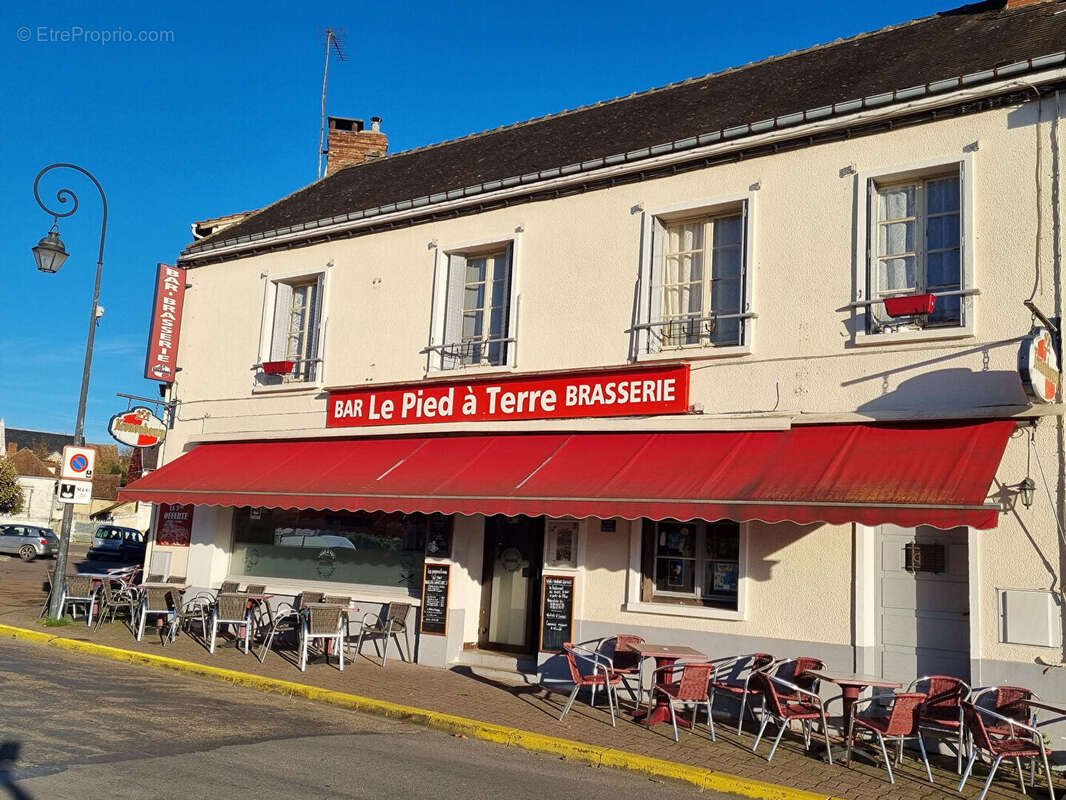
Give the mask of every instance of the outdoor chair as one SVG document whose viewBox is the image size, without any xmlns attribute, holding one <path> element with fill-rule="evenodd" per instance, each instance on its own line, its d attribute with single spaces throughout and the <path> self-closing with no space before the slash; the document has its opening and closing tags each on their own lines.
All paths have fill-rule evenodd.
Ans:
<svg viewBox="0 0 1066 800">
<path fill-rule="evenodd" d="M 652 687 L 648 702 L 648 714 L 657 694 L 665 696 L 669 704 L 675 742 L 679 742 L 675 709 L 676 704 L 693 706 L 691 725 L 692 732 L 696 729 L 699 706 L 703 704 L 707 711 L 708 726 L 712 742 L 716 740 L 711 704 L 708 692 L 708 685 L 715 666 L 711 663 L 683 662 L 660 667 L 652 672 Z M 680 673 L 680 678 L 676 678 L 676 673 Z"/>
<path fill-rule="evenodd" d="M 636 652 L 628 648 L 630 644 L 640 645 L 645 643 L 645 639 L 637 635 L 629 634 L 619 634 L 600 641 L 596 648 L 597 652 L 605 653 L 605 645 L 610 644 L 610 656 L 615 674 L 619 675 L 625 688 L 634 702 L 634 707 L 638 709 L 643 700 L 643 690 L 642 671 L 644 659 Z M 636 689 L 635 693 L 630 680 L 636 678 Z"/>
<path fill-rule="evenodd" d="M 817 677 L 807 674 L 807 670 L 821 670 L 825 668 L 824 662 L 819 659 L 811 657 L 798 657 L 779 661 L 774 664 L 772 671 L 774 676 L 799 687 L 806 692 L 818 694 L 820 681 Z M 798 699 L 796 696 L 788 699 Z"/>
<path fill-rule="evenodd" d="M 345 613 L 343 609 L 335 605 L 315 605 L 308 606 L 303 617 L 303 625 L 300 646 L 300 671 L 306 671 L 308 649 L 313 639 L 325 640 L 323 650 L 328 664 L 329 653 L 327 647 L 333 641 L 338 657 L 338 667 L 341 672 L 344 668 Z"/>
<path fill-rule="evenodd" d="M 161 583 L 165 582 L 163 574 L 151 574 L 151 573 L 147 575 L 143 583 Z"/>
<path fill-rule="evenodd" d="M 946 733 L 950 737 L 956 739 L 956 771 L 961 774 L 965 747 L 965 727 L 963 719 L 963 703 L 969 698 L 970 688 L 965 682 L 952 676 L 933 675 L 918 678 L 908 686 L 907 692 L 920 691 L 926 693 L 927 698 L 920 711 L 919 722 L 922 727 L 942 735 Z"/>
<path fill-rule="evenodd" d="M 771 761 L 785 731 L 792 721 L 799 721 L 802 727 L 806 749 L 810 749 L 813 723 L 820 720 L 825 740 L 827 758 L 829 763 L 833 763 L 824 704 L 819 696 L 796 685 L 761 671 L 755 671 L 752 676 L 751 684 L 753 688 L 761 692 L 763 699 L 763 718 L 752 751 L 756 751 L 769 720 L 773 718 L 780 729 L 767 757 L 767 762 Z"/>
<path fill-rule="evenodd" d="M 94 609 L 96 605 L 97 591 L 93 584 L 92 578 L 75 574 L 67 575 L 64 581 L 61 608 L 64 614 L 70 604 L 72 619 L 76 618 L 78 606 L 85 606 L 85 612 L 87 620 L 87 626 L 91 627 Z"/>
<path fill-rule="evenodd" d="M 176 591 L 171 591 L 171 599 L 176 613 L 172 620 L 171 629 L 167 640 L 174 641 L 181 630 L 186 630 L 192 622 L 199 621 L 202 640 L 206 642 L 208 634 L 208 621 L 216 600 L 210 592 L 200 592 L 192 596 L 184 596 Z"/>
<path fill-rule="evenodd" d="M 243 593 L 253 595 L 261 595 L 266 593 L 266 585 L 258 584 L 248 584 Z"/>
<path fill-rule="evenodd" d="M 186 576 L 169 576 L 165 581 L 166 583 L 173 584 L 186 584 L 187 580 Z"/>
<path fill-rule="evenodd" d="M 119 586 L 114 586 L 112 580 L 105 579 L 100 582 L 99 593 L 100 599 L 95 630 L 97 631 L 107 616 L 113 623 L 116 613 L 125 612 L 129 619 L 129 626 L 132 631 L 139 603 L 136 594 L 120 580 Z"/>
<path fill-rule="evenodd" d="M 223 581 L 216 594 L 226 594 L 237 593 L 239 588 L 239 583 L 234 581 Z"/>
<path fill-rule="evenodd" d="M 171 590 L 159 587 L 145 587 L 143 590 L 136 638 L 138 642 L 142 640 L 148 615 L 163 616 L 166 620 L 169 626 L 172 622 L 172 618 L 176 616 L 171 599 Z"/>
<path fill-rule="evenodd" d="M 916 737 L 929 782 L 933 783 L 930 767 L 919 724 L 920 709 L 927 696 L 923 693 L 896 693 L 885 712 L 863 716 L 852 716 L 848 725 L 846 762 L 849 769 L 851 764 L 851 754 L 856 728 L 873 733 L 877 739 L 890 783 L 894 785 L 894 778 L 885 742 L 886 738 L 898 739 L 901 754 L 904 740 Z M 875 701 L 882 702 L 889 696 L 882 695 L 859 699 L 853 707 Z"/>
<path fill-rule="evenodd" d="M 616 690 L 622 679 L 620 675 L 614 673 L 611 660 L 595 651 L 568 643 L 563 644 L 563 651 L 565 655 L 574 687 L 559 717 L 560 722 L 569 711 L 579 691 L 583 688 L 589 689 L 591 693 L 590 706 L 595 708 L 596 689 L 603 688 L 608 700 L 612 727 L 616 727 L 615 708 L 617 703 Z M 579 660 L 592 669 L 589 674 L 583 675 L 578 665 Z"/>
<path fill-rule="evenodd" d="M 996 686 L 974 690 L 969 701 L 979 707 L 988 709 L 1015 722 L 1035 726 L 1036 713 L 1027 701 L 1040 699 L 1031 689 L 1013 686 Z M 1011 736 L 1011 730 L 1009 724 L 988 720 L 983 722 L 988 733 L 993 736 Z"/>
<path fill-rule="evenodd" d="M 47 616 L 51 597 L 53 589 L 55 586 L 55 567 L 47 569 L 45 583 L 46 585 L 45 590 L 47 593 L 39 617 L 43 617 Z"/>
<path fill-rule="evenodd" d="M 264 638 L 257 657 L 261 664 L 265 659 L 278 633 L 293 633 L 300 634 L 302 630 L 302 618 L 301 613 L 307 603 L 321 602 L 324 596 L 321 592 L 304 592 L 295 598 L 294 604 L 283 602 L 279 603 L 273 617 L 268 633 Z"/>
<path fill-rule="evenodd" d="M 373 641 L 377 652 L 377 642 L 380 638 L 384 642 L 383 653 L 378 650 L 378 654 L 382 659 L 381 667 L 385 667 L 387 663 L 389 639 L 395 640 L 400 657 L 404 660 L 398 637 L 398 633 L 402 630 L 407 644 L 408 660 L 411 652 L 406 621 L 411 605 L 410 603 L 391 602 L 384 606 L 379 614 L 368 613 L 363 615 L 354 659 L 359 657 L 365 636 Z"/>
<path fill-rule="evenodd" d="M 328 595 L 324 595 L 321 601 L 323 603 L 336 605 L 340 605 L 344 607 L 348 607 L 351 604 L 352 600 L 349 596 Z"/>
<path fill-rule="evenodd" d="M 710 701 L 713 709 L 716 694 L 720 692 L 740 700 L 740 708 L 737 727 L 738 737 L 742 738 L 745 709 L 750 712 L 754 721 L 758 722 L 753 705 L 749 701 L 749 697 L 753 700 L 759 696 L 759 691 L 751 685 L 751 678 L 755 672 L 769 667 L 775 663 L 774 656 L 764 653 L 747 654 L 714 662 L 715 668 L 710 683 Z"/>
<path fill-rule="evenodd" d="M 219 594 L 217 600 L 212 607 L 209 640 L 209 653 L 214 653 L 218 630 L 222 626 L 236 625 L 237 629 L 234 641 L 239 645 L 241 628 L 244 632 L 243 653 L 248 654 L 252 632 L 252 615 L 246 595 L 235 593 Z"/>
<path fill-rule="evenodd" d="M 971 738 L 972 746 L 966 767 L 956 791 L 961 792 L 971 772 L 979 751 L 986 751 L 994 759 L 978 800 L 984 800 L 1001 761 L 1005 758 L 1014 759 L 1023 795 L 1026 791 L 1021 759 L 1041 757 L 1050 800 L 1055 800 L 1052 776 L 1047 757 L 1049 752 L 1045 746 L 1040 732 L 1036 727 L 1021 723 L 1006 716 L 968 702 L 962 702 L 964 724 Z M 984 721 L 987 717 L 997 728 L 1005 726 L 1009 733 L 1006 737 L 993 737 Z"/>
</svg>

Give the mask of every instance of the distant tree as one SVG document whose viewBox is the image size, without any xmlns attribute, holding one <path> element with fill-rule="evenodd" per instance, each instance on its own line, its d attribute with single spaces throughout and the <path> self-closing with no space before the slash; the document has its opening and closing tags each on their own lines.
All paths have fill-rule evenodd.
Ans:
<svg viewBox="0 0 1066 800">
<path fill-rule="evenodd" d="M 21 512 L 23 507 L 23 495 L 21 486 L 18 482 L 15 467 L 6 459 L 0 459 L 0 513 L 7 514 L 16 514 Z"/>
<path fill-rule="evenodd" d="M 117 474 L 121 476 L 121 484 L 125 484 L 132 452 L 132 448 L 124 447 L 113 451 L 106 449 L 98 450 L 95 468 L 96 474 Z"/>
</svg>

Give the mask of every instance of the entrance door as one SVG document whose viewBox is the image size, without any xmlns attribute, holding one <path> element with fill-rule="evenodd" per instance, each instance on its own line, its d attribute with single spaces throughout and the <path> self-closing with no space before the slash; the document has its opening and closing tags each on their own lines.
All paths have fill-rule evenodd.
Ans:
<svg viewBox="0 0 1066 800">
<path fill-rule="evenodd" d="M 494 516 L 486 519 L 483 584 L 478 647 L 517 653 L 531 653 L 535 648 L 535 635 L 539 602 L 544 522 L 543 518 Z"/>
<path fill-rule="evenodd" d="M 946 531 L 925 527 L 908 529 L 885 524 L 879 528 L 878 607 L 878 636 L 881 673 L 884 678 L 907 684 L 916 677 L 933 674 L 952 675 L 969 682 L 970 664 L 967 528 Z"/>
</svg>

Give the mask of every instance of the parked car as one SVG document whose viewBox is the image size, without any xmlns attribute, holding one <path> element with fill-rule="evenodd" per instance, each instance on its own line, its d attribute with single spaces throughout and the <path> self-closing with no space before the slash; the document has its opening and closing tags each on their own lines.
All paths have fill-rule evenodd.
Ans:
<svg viewBox="0 0 1066 800">
<path fill-rule="evenodd" d="M 146 540 L 144 534 L 134 529 L 102 524 L 94 533 L 90 549 L 87 554 L 87 558 L 111 558 L 138 563 L 143 562 L 146 550 Z"/>
<path fill-rule="evenodd" d="M 54 556 L 57 552 L 59 541 L 58 537 L 52 529 L 30 525 L 4 524 L 0 526 L 0 552 L 18 555 L 24 561 L 29 562 L 38 557 L 49 556 Z"/>
</svg>

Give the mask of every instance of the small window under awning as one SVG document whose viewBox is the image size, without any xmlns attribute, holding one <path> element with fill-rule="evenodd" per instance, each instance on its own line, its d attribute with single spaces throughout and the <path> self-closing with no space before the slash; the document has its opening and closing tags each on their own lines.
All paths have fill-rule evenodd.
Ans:
<svg viewBox="0 0 1066 800">
<path fill-rule="evenodd" d="M 863 424 L 798 426 L 786 431 L 622 433 L 532 433 L 205 443 L 119 491 L 120 499 L 204 505 L 461 514 L 693 519 L 780 522 L 917 526 L 994 528 L 1000 508 L 985 501 L 1015 422 L 1008 421 L 925 424 Z"/>
</svg>

